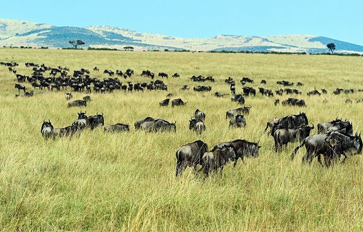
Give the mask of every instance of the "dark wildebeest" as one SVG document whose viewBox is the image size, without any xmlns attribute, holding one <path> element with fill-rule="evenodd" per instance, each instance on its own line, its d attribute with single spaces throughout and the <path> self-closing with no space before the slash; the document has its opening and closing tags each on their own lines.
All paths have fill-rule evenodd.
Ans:
<svg viewBox="0 0 363 232">
<path fill-rule="evenodd" d="M 176 167 L 176 176 L 180 176 L 187 166 L 195 168 L 194 169 L 194 173 L 195 173 L 197 169 L 197 164 L 202 165 L 202 157 L 204 153 L 208 151 L 208 145 L 202 141 L 198 140 L 193 142 L 182 146 L 177 150 L 176 155 L 177 162 Z"/>
<path fill-rule="evenodd" d="M 173 100 L 172 101 L 172 107 L 177 106 L 185 105 L 187 102 L 182 102 L 184 101 L 180 98 L 178 98 Z"/>
<path fill-rule="evenodd" d="M 275 145 L 275 151 L 276 153 L 279 149 L 281 151 L 283 145 L 287 146 L 288 143 L 295 142 L 300 142 L 304 139 L 310 135 L 310 130 L 314 129 L 314 125 L 311 127 L 304 125 L 294 129 L 288 129 L 284 128 L 274 129 L 274 134 L 273 134 Z M 274 125 L 277 126 L 279 125 Z"/>
<path fill-rule="evenodd" d="M 83 100 L 87 102 L 91 101 L 91 97 L 87 95 L 88 96 L 84 96 L 83 99 Z"/>
<path fill-rule="evenodd" d="M 168 106 L 169 104 L 170 99 L 166 99 L 164 100 L 160 102 L 159 101 L 159 106 Z"/>
<path fill-rule="evenodd" d="M 97 114 L 92 116 L 87 117 L 89 124 L 91 130 L 95 129 L 95 128 L 100 126 L 104 126 L 104 117 L 102 112 L 101 114 Z"/>
<path fill-rule="evenodd" d="M 73 95 L 70 93 L 65 93 L 65 96 L 66 100 L 69 100 L 73 98 Z"/>
<path fill-rule="evenodd" d="M 180 78 L 180 75 L 177 73 L 175 73 L 171 76 L 174 78 Z"/>
<path fill-rule="evenodd" d="M 140 128 L 141 124 L 145 122 L 153 122 L 155 119 L 151 117 L 147 117 L 134 123 L 135 130 L 141 129 Z"/>
<path fill-rule="evenodd" d="M 232 146 L 224 146 L 221 148 L 217 148 L 212 151 L 204 153 L 202 157 L 202 168 L 207 178 L 209 176 L 212 170 L 213 170 L 217 173 L 219 168 L 221 176 L 223 171 L 224 166 L 230 162 L 234 162 L 236 159 L 236 153 Z"/>
<path fill-rule="evenodd" d="M 26 88 L 24 85 L 19 84 L 15 84 L 15 88 L 17 88 L 20 93 L 20 90 L 23 90 L 25 94 Z"/>
<path fill-rule="evenodd" d="M 320 123 L 318 125 L 318 132 L 319 134 L 323 133 L 327 133 L 331 131 L 336 131 L 353 135 L 353 127 L 351 122 L 347 121 L 342 121 L 341 119 L 337 119 L 330 122 L 326 122 Z"/>
<path fill-rule="evenodd" d="M 307 94 L 308 96 L 312 95 L 316 95 L 320 96 L 322 94 L 317 90 L 311 90 L 313 91 L 309 91 Z"/>
<path fill-rule="evenodd" d="M 235 118 L 231 119 L 229 123 L 229 127 L 236 127 L 240 128 L 241 127 L 245 127 L 246 125 L 246 120 L 243 115 L 236 115 Z"/>
<path fill-rule="evenodd" d="M 68 102 L 68 108 L 72 107 L 76 107 L 87 106 L 87 102 L 83 100 L 74 100 L 76 101 Z"/>
<path fill-rule="evenodd" d="M 245 157 L 252 157 L 257 158 L 259 155 L 259 151 L 260 145 L 259 147 L 258 143 L 251 142 L 244 140 L 238 139 L 228 142 L 223 142 L 213 147 L 212 151 L 213 150 L 219 147 L 220 148 L 224 146 L 232 146 L 234 149 L 236 153 L 236 159 L 234 165 L 235 166 L 236 166 L 238 159 L 241 158 L 242 162 L 245 163 L 244 160 Z"/>
<path fill-rule="evenodd" d="M 189 90 L 189 86 L 188 85 L 184 85 L 179 89 L 182 90 Z"/>
<path fill-rule="evenodd" d="M 119 123 L 112 125 L 108 125 L 104 127 L 104 132 L 112 132 L 110 133 L 119 132 L 123 132 L 127 131 L 126 132 L 130 131 L 129 126 L 130 125 Z"/>
<path fill-rule="evenodd" d="M 206 116 L 204 112 L 203 112 L 198 109 L 194 112 L 194 115 L 197 120 L 204 121 Z"/>
<path fill-rule="evenodd" d="M 301 113 L 297 115 L 289 115 L 282 118 L 274 119 L 268 122 L 264 131 L 266 132 L 269 127 L 271 128 L 271 134 L 272 136 L 274 132 L 272 129 L 275 128 L 284 128 L 291 129 L 296 128 L 303 125 L 308 125 L 308 118 L 307 118 L 305 113 Z M 281 125 L 279 127 L 275 127 L 276 123 L 277 124 Z"/>
<path fill-rule="evenodd" d="M 164 73 L 165 72 L 161 72 L 157 75 L 160 77 L 165 78 L 163 77 L 168 78 L 168 74 Z"/>
<path fill-rule="evenodd" d="M 329 167 L 332 161 L 336 158 L 340 158 L 341 155 L 345 156 L 343 162 L 347 158 L 346 151 L 352 150 L 356 150 L 358 154 L 362 154 L 362 141 L 361 136 L 357 134 L 354 136 L 337 132 L 332 132 L 328 134 L 318 134 L 310 136 L 304 139 L 302 143 L 297 147 L 296 147 L 291 155 L 292 161 L 297 152 L 301 147 L 305 145 L 306 153 L 302 160 L 304 164 L 306 162 L 311 163 L 316 156 L 318 158 L 318 162 L 322 165 L 320 154 L 324 156 L 324 160 L 326 167 Z"/>
</svg>

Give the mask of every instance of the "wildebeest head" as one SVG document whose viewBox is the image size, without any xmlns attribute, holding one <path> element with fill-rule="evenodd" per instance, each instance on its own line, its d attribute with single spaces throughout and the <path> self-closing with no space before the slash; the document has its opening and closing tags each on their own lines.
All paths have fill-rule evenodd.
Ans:
<svg viewBox="0 0 363 232">
<path fill-rule="evenodd" d="M 86 112 L 79 112 L 78 115 L 78 119 L 87 119 Z"/>
<path fill-rule="evenodd" d="M 54 129 L 54 128 L 51 122 L 49 121 L 51 120 L 46 121 L 44 120 L 41 127 L 41 131 L 42 133 L 44 129 L 49 128 L 52 130 Z"/>
<path fill-rule="evenodd" d="M 197 119 L 192 119 L 188 121 L 190 122 L 189 125 L 189 130 L 191 130 L 195 128 L 196 124 L 198 121 Z"/>
</svg>

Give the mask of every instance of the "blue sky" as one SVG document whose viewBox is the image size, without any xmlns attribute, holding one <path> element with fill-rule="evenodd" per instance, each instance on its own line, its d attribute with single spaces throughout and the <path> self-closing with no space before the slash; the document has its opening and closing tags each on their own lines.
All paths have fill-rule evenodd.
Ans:
<svg viewBox="0 0 363 232">
<path fill-rule="evenodd" d="M 268 36 L 269 35 L 296 34 L 319 35 L 358 44 L 363 46 L 363 0 L 305 0 L 297 2 L 290 0 L 252 0 L 248 1 L 242 0 L 219 1 L 215 0 L 183 0 L 174 1 L 158 0 L 134 0 L 130 1 L 116 0 L 90 0 L 86 1 L 54 0 L 14 0 L 10 1 L 2 1 L 0 9 L 0 19 L 17 19 L 49 24 L 57 26 L 78 26 L 103 25 L 116 26 L 142 32 L 148 32 L 190 38 L 199 38 L 212 37 L 219 34 Z"/>
</svg>

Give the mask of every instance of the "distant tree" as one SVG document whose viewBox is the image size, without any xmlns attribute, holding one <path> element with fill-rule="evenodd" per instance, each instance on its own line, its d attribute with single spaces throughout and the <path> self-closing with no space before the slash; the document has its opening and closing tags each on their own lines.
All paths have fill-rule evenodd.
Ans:
<svg viewBox="0 0 363 232">
<path fill-rule="evenodd" d="M 69 43 L 73 45 L 75 48 L 76 50 L 78 46 L 86 44 L 81 40 L 70 40 Z"/>
<path fill-rule="evenodd" d="M 336 48 L 335 44 L 334 43 L 331 43 L 327 44 L 327 46 L 328 50 L 329 49 L 332 54 L 333 54 L 333 53 Z"/>
<path fill-rule="evenodd" d="M 130 46 L 126 46 L 122 48 L 126 51 L 133 51 L 134 49 L 134 47 Z"/>
</svg>

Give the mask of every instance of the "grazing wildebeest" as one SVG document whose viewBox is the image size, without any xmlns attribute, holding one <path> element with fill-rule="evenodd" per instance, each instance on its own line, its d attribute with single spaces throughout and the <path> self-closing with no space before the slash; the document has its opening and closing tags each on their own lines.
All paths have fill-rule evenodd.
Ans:
<svg viewBox="0 0 363 232">
<path fill-rule="evenodd" d="M 212 151 L 208 152 L 205 152 L 202 157 L 202 167 L 204 174 L 208 177 L 212 171 L 218 172 L 218 169 L 220 169 L 220 173 L 222 176 L 223 169 L 225 165 L 236 160 L 236 153 L 232 146 L 224 146 L 221 148 L 217 148 Z"/>
<path fill-rule="evenodd" d="M 307 94 L 308 96 L 312 95 L 316 95 L 320 96 L 322 94 L 317 90 L 311 90 L 313 91 L 309 91 Z"/>
<path fill-rule="evenodd" d="M 336 158 L 340 158 L 341 155 L 345 156 L 343 162 L 347 158 L 346 151 L 352 150 L 356 150 L 358 154 L 362 154 L 362 148 L 363 146 L 361 136 L 357 134 L 354 136 L 349 135 L 338 132 L 332 132 L 328 134 L 318 134 L 310 136 L 304 139 L 302 143 L 297 147 L 296 147 L 291 155 L 292 161 L 297 152 L 301 147 L 305 145 L 306 153 L 302 160 L 304 164 L 306 162 L 311 163 L 316 156 L 318 158 L 318 162 L 322 165 L 320 154 L 324 156 L 324 160 L 326 167 L 329 167 L 332 161 Z"/>
<path fill-rule="evenodd" d="M 140 129 L 144 130 L 148 132 L 158 132 L 171 131 L 176 132 L 176 123 L 171 123 L 165 120 L 161 119 L 158 119 L 150 121 L 152 120 L 142 122 L 140 125 Z M 136 126 L 135 127 L 136 129 Z"/>
<path fill-rule="evenodd" d="M 147 117 L 134 123 L 135 130 L 141 129 L 140 128 L 141 124 L 143 124 L 145 122 L 153 122 L 155 119 L 151 117 Z"/>
<path fill-rule="evenodd" d="M 197 164 L 202 165 L 202 157 L 204 153 L 208 151 L 208 145 L 202 141 L 198 140 L 193 142 L 182 146 L 177 150 L 176 155 L 177 162 L 176 167 L 176 176 L 180 176 L 187 166 L 192 167 L 194 168 L 194 172 L 196 172 L 197 168 Z"/>
<path fill-rule="evenodd" d="M 246 120 L 243 115 L 236 115 L 235 118 L 231 119 L 229 123 L 229 127 L 245 127 L 246 125 Z"/>
<path fill-rule="evenodd" d="M 91 101 L 91 97 L 87 95 L 88 96 L 84 96 L 83 99 L 83 100 L 87 102 L 90 101 Z"/>
<path fill-rule="evenodd" d="M 188 85 L 184 85 L 179 89 L 182 90 L 189 90 L 189 86 Z"/>
<path fill-rule="evenodd" d="M 73 98 L 73 95 L 70 93 L 65 93 L 65 96 L 66 100 L 69 100 Z"/>
<path fill-rule="evenodd" d="M 172 107 L 177 106 L 185 105 L 187 102 L 182 102 L 184 101 L 180 98 L 178 98 L 173 100 L 172 101 Z"/>
<path fill-rule="evenodd" d="M 193 87 L 193 90 L 199 92 L 207 91 L 211 91 L 212 87 L 210 86 L 197 86 Z"/>
<path fill-rule="evenodd" d="M 327 133 L 331 131 L 336 131 L 353 135 L 353 127 L 352 123 L 346 120 L 347 121 L 342 121 L 341 119 L 337 119 L 330 122 L 323 122 L 318 124 L 318 133 Z"/>
<path fill-rule="evenodd" d="M 157 75 L 160 77 L 165 78 L 163 77 L 168 78 L 168 74 L 164 73 L 165 72 L 161 72 Z"/>
<path fill-rule="evenodd" d="M 87 102 L 83 100 L 74 100 L 76 101 L 68 102 L 68 108 L 72 107 L 76 107 L 87 106 Z"/>
<path fill-rule="evenodd" d="M 170 99 L 168 98 L 166 99 L 162 100 L 164 101 L 159 102 L 159 106 L 168 106 L 169 104 Z"/>
<path fill-rule="evenodd" d="M 19 84 L 15 84 L 15 88 L 17 88 L 20 93 L 20 90 L 23 90 L 25 94 L 26 88 L 24 85 Z"/>
<path fill-rule="evenodd" d="M 194 112 L 194 115 L 197 120 L 204 121 L 206 116 L 204 112 L 203 112 L 198 109 Z"/>
<path fill-rule="evenodd" d="M 112 132 L 110 133 L 119 132 L 126 132 L 130 131 L 129 126 L 130 125 L 119 123 L 112 125 L 108 125 L 104 127 L 104 132 Z"/>
<path fill-rule="evenodd" d="M 229 118 L 233 117 L 238 114 L 249 114 L 249 110 L 251 109 L 251 106 L 245 106 L 243 107 L 242 107 L 235 109 L 228 110 L 226 113 L 226 119 Z"/>
<path fill-rule="evenodd" d="M 221 98 L 229 94 L 224 94 L 219 92 L 215 92 L 213 95 L 216 97 Z"/>
<path fill-rule="evenodd" d="M 241 158 L 242 162 L 245 163 L 244 160 L 244 158 L 251 157 L 257 158 L 259 155 L 259 148 L 261 148 L 262 147 L 258 145 L 258 143 L 246 141 L 246 140 L 237 139 L 229 142 L 223 142 L 219 144 L 214 146 L 212 150 L 217 149 L 215 148 L 220 148 L 224 146 L 232 146 L 234 149 L 236 153 L 236 159 L 234 165 L 235 166 L 236 166 L 238 159 Z"/>
<path fill-rule="evenodd" d="M 249 96 L 250 94 L 255 96 L 256 94 L 256 90 L 254 88 L 245 86 L 245 87 L 242 88 L 244 96 Z"/>
<path fill-rule="evenodd" d="M 266 80 L 261 80 L 260 84 L 267 84 Z"/>
<path fill-rule="evenodd" d="M 283 145 L 287 146 L 288 143 L 295 142 L 300 142 L 304 139 L 310 135 L 310 130 L 314 129 L 314 125 L 310 127 L 311 126 L 306 126 L 304 125 L 294 129 L 281 128 L 277 129 L 273 129 L 274 133 L 273 135 L 275 144 L 275 151 L 276 153 L 279 149 L 281 151 Z M 274 125 L 277 126 L 279 125 Z"/>
<path fill-rule="evenodd" d="M 171 76 L 174 78 L 180 78 L 180 75 L 177 73 L 175 73 Z"/>
<path fill-rule="evenodd" d="M 50 121 L 48 119 L 48 122 L 44 121 L 41 127 L 41 133 L 44 138 L 47 139 L 51 138 L 54 139 L 57 137 L 71 136 L 76 132 L 76 128 L 72 126 L 68 126 L 64 128 L 54 128 Z"/>
</svg>

